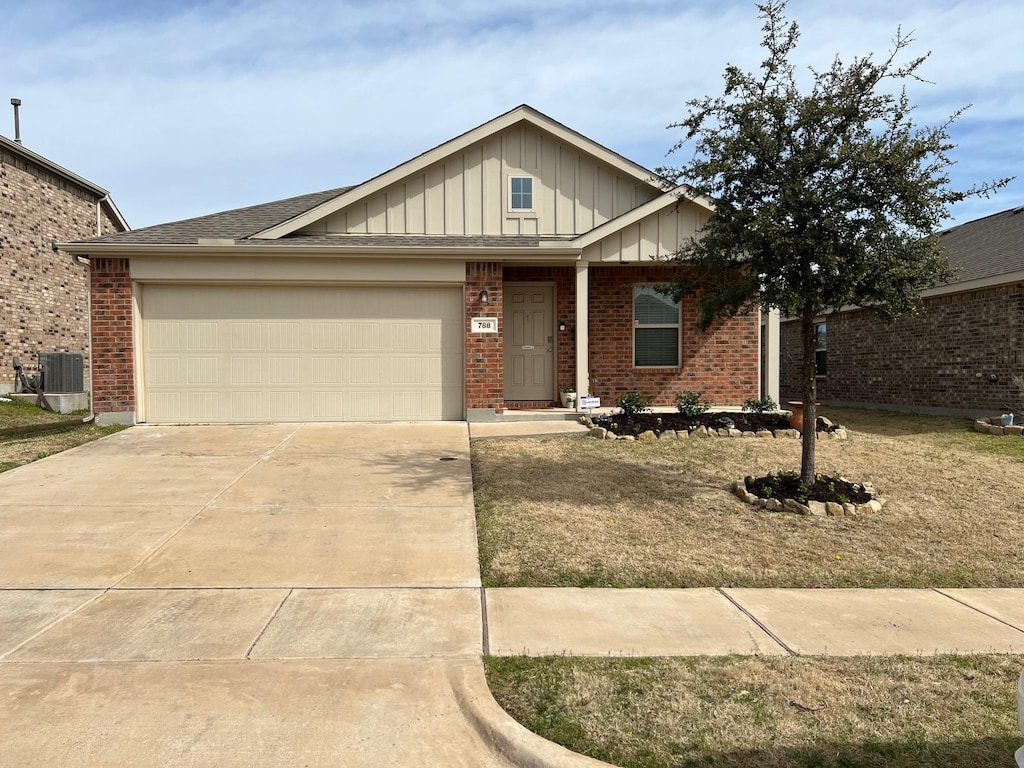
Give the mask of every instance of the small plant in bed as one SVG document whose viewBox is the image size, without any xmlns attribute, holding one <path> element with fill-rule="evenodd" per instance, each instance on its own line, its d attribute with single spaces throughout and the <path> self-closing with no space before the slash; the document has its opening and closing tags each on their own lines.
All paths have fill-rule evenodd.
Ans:
<svg viewBox="0 0 1024 768">
<path fill-rule="evenodd" d="M 863 504 L 875 497 L 862 484 L 849 481 L 837 475 L 816 474 L 814 485 L 808 486 L 801 482 L 799 473 L 794 471 L 781 471 L 756 478 L 749 476 L 745 478 L 744 483 L 749 492 L 761 498 L 793 499 L 802 504 L 812 501 Z"/>
</svg>

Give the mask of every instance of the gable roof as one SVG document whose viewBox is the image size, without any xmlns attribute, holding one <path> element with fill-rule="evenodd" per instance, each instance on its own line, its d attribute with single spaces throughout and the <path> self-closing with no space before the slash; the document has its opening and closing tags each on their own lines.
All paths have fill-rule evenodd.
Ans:
<svg viewBox="0 0 1024 768">
<path fill-rule="evenodd" d="M 527 105 L 523 104 L 485 123 L 431 149 L 349 190 L 335 199 L 328 201 L 251 236 L 256 239 L 275 239 L 291 233 L 386 188 L 407 176 L 417 172 L 496 133 L 522 122 L 526 122 L 555 136 L 560 140 L 594 157 L 642 183 L 657 185 L 660 179 L 654 172 L 593 141 Z"/>
<path fill-rule="evenodd" d="M 965 223 L 937 233 L 938 242 L 946 249 L 945 256 L 958 273 L 956 278 L 950 285 L 988 278 L 1024 270 L 1024 207 L 1018 207 Z"/>
<path fill-rule="evenodd" d="M 121 226 L 122 230 L 129 230 L 130 228 L 111 198 L 107 190 L 53 162 L 45 157 L 26 148 L 20 143 L 0 135 L 0 148 L 27 162 L 42 168 L 55 175 L 96 196 L 97 202 L 106 206 L 114 220 Z"/>
<path fill-rule="evenodd" d="M 300 214 L 353 188 L 342 187 L 323 191 L 164 224 L 155 225 L 128 232 L 89 239 L 90 243 L 142 244 L 196 244 L 200 238 L 242 240 L 249 238 L 254 233 Z"/>
</svg>

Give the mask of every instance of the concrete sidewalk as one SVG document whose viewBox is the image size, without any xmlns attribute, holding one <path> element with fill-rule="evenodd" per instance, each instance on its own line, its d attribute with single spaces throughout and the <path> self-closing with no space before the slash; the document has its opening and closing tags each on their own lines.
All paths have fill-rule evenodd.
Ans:
<svg viewBox="0 0 1024 768">
<path fill-rule="evenodd" d="M 744 654 L 855 655 L 915 655 L 991 653 L 1024 653 L 1024 589 L 954 589 L 932 590 L 898 589 L 628 589 L 521 588 L 485 590 L 487 652 L 494 655 L 679 656 Z"/>
</svg>

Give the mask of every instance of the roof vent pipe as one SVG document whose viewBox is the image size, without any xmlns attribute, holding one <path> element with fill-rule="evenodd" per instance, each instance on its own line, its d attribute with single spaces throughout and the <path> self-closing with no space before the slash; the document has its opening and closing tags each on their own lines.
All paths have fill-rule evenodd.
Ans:
<svg viewBox="0 0 1024 768">
<path fill-rule="evenodd" d="M 19 110 L 22 103 L 19 98 L 11 98 L 10 102 L 14 110 L 14 127 L 15 131 L 14 140 L 16 143 L 21 144 Z"/>
</svg>

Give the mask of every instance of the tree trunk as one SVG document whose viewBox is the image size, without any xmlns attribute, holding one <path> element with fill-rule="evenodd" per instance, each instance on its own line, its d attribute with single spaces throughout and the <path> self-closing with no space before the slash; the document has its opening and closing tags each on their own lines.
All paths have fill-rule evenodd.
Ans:
<svg viewBox="0 0 1024 768">
<path fill-rule="evenodd" d="M 802 435 L 801 481 L 808 486 L 812 485 L 815 479 L 816 421 L 816 339 L 813 306 L 805 305 L 801 317 L 801 333 L 803 350 L 802 371 L 803 426 Z"/>
</svg>

